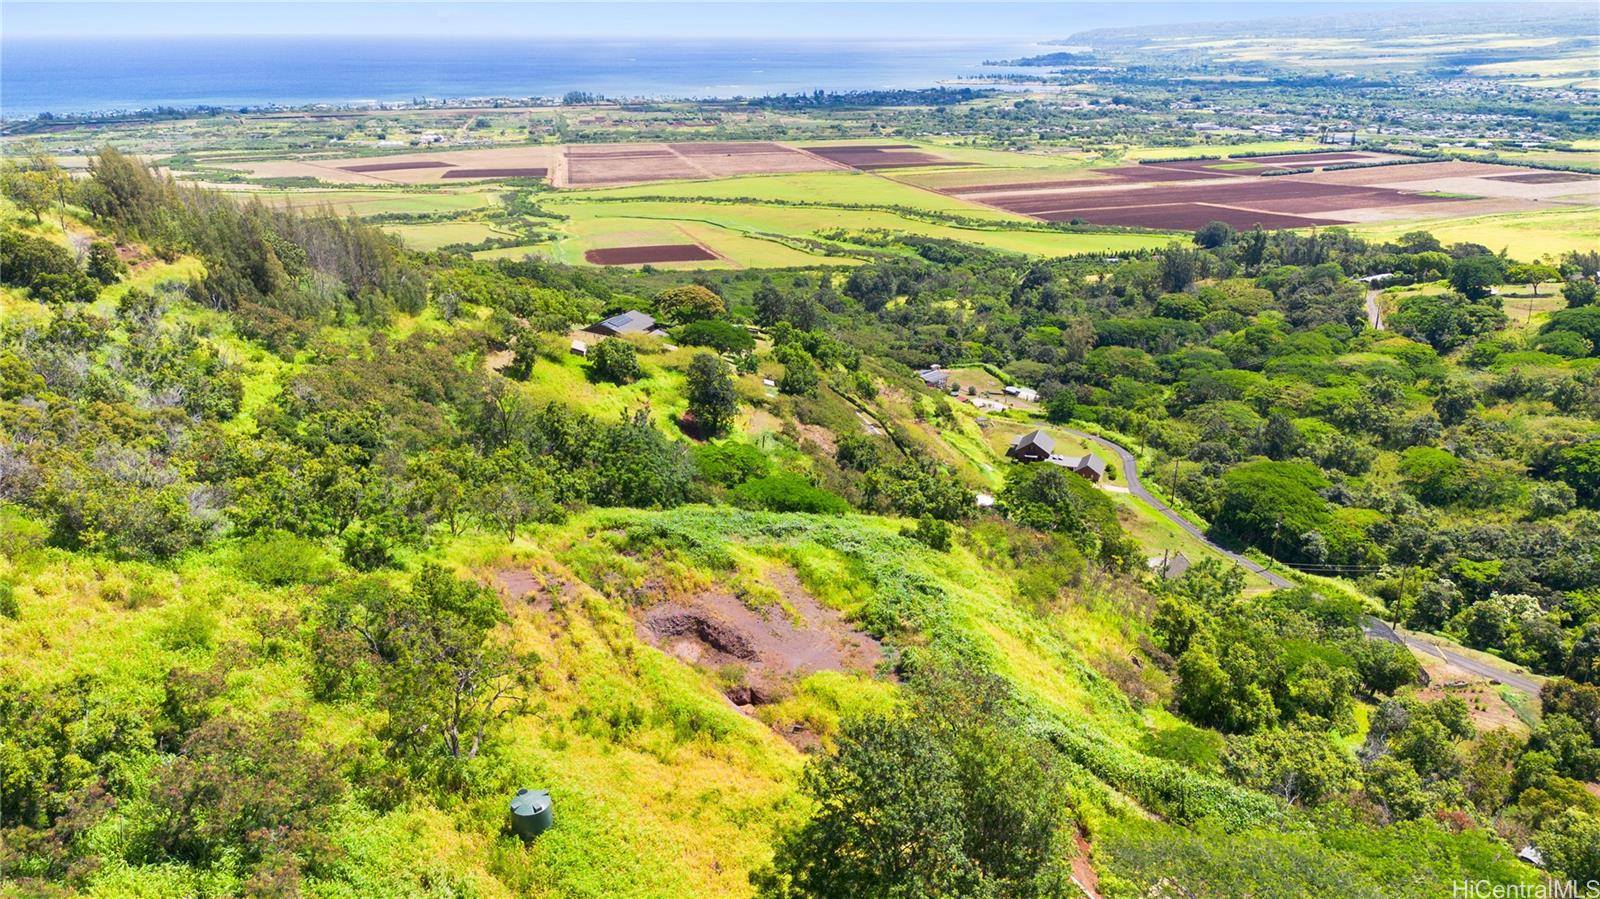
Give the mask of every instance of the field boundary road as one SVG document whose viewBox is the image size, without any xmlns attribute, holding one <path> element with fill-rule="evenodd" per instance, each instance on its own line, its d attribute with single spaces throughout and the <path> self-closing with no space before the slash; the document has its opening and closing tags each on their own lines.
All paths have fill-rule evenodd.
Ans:
<svg viewBox="0 0 1600 899">
<path fill-rule="evenodd" d="M 1243 556 L 1218 545 L 1207 537 L 1203 530 L 1150 493 L 1143 485 L 1137 473 L 1137 459 L 1131 451 L 1103 437 L 1070 428 L 1060 428 L 1064 432 L 1099 445 L 1118 456 L 1127 491 L 1149 504 L 1176 525 L 1215 551 L 1262 577 L 1275 587 L 1282 589 L 1294 587 L 1294 582 Z M 1540 691 L 1540 684 L 1526 675 L 1481 662 L 1433 643 L 1399 631 L 1377 618 L 1365 615 L 1362 622 L 1364 632 L 1369 638 L 1387 640 L 1436 657 L 1463 671 L 1489 679 L 1537 697 Z"/>
<path fill-rule="evenodd" d="M 1381 292 L 1380 290 L 1370 290 L 1366 292 L 1365 304 L 1370 327 L 1375 330 L 1384 330 L 1384 323 L 1380 307 L 1378 303 L 1378 298 Z"/>
</svg>

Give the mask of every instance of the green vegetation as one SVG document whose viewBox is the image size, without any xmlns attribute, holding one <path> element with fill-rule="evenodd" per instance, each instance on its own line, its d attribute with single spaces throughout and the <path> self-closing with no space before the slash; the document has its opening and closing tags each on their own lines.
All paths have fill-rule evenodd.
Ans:
<svg viewBox="0 0 1600 899">
<path fill-rule="evenodd" d="M 107 148 L 70 180 L 47 152 L 14 154 L 0 188 L 0 646 L 0 867 L 15 895 L 1057 896 L 1092 878 L 1102 894 L 1435 896 L 1462 879 L 1521 885 L 1600 876 L 1600 568 L 1600 321 L 1591 222 L 1568 209 L 1451 223 L 1435 232 L 1373 224 L 1301 234 L 1207 226 L 1191 236 L 1053 227 L 928 189 L 964 183 L 963 168 L 764 175 L 574 192 L 531 184 L 318 190 L 287 182 L 222 195 L 158 177 L 137 158 Z M 1115 34 L 1082 65 L 1119 72 L 1117 86 L 1019 99 L 970 90 L 769 98 L 720 106 L 705 132 L 724 139 L 915 137 L 949 158 L 1041 181 L 1137 160 L 1318 149 L 1318 143 L 1191 127 L 1238 110 L 1288 120 L 1337 96 L 1366 116 L 1380 92 L 1274 68 L 1330 58 L 1293 40 L 1272 51 L 1219 38 L 1155 68 Z M 333 139 L 365 154 L 412 113 L 382 110 L 357 127 L 339 117 L 264 126 L 263 146 L 190 151 L 164 162 L 178 173 L 244 179 L 249 165 Z M 684 106 L 640 104 L 590 126 L 573 110 L 491 111 L 464 127 L 500 143 L 676 137 Z M 1525 667 L 1543 686 L 1471 693 L 1437 657 L 1367 636 L 1371 615 L 1464 644 L 1482 664 Z M 692 241 L 721 258 L 614 270 L 580 264 L 587 249 Z M 1063 465 L 1006 460 L 1011 439 L 1036 429 L 1107 464 L 1096 484 Z M 506 800 L 520 786 L 552 791 L 556 828 L 526 845 L 506 829 Z M 671 334 L 603 338 L 572 354 L 573 328 L 630 308 L 650 312 Z M 1498 125 L 1578 135 L 1591 126 L 1528 102 Z M 1299 586 L 1279 590 L 1227 560 L 1208 540 L 1270 563 Z M 1367 326 L 1367 275 L 1381 275 L 1388 331 Z M 1137 456 L 1132 466 L 1066 429 L 1105 435 Z M 1199 540 L 1155 509 L 1148 488 L 1209 537 Z M 938 365 L 950 373 L 939 391 L 915 375 Z M 1478 115 L 1449 96 L 1439 114 Z M 1531 843 L 1547 870 L 1516 860 Z"/>
</svg>

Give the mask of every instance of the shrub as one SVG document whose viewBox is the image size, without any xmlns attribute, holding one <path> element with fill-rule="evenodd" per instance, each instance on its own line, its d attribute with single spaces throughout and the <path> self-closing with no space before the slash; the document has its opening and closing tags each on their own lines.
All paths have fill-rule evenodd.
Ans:
<svg viewBox="0 0 1600 899">
<path fill-rule="evenodd" d="M 802 476 L 787 471 L 749 480 L 733 489 L 733 498 L 736 503 L 747 508 L 765 509 L 773 511 L 842 514 L 849 511 L 850 506 L 842 497 L 813 485 Z"/>
<path fill-rule="evenodd" d="M 636 348 L 624 338 L 605 338 L 588 350 L 588 357 L 591 370 L 596 378 L 618 384 L 628 384 L 642 377 L 642 370 L 638 360 Z"/>
<path fill-rule="evenodd" d="M 274 531 L 261 533 L 239 542 L 236 567 L 249 579 L 265 586 L 284 586 L 298 584 L 320 584 L 330 579 L 334 573 L 333 563 L 316 541 L 284 532 Z"/>
<path fill-rule="evenodd" d="M 679 328 L 673 334 L 678 343 L 689 346 L 702 346 L 711 347 L 721 352 L 742 352 L 754 349 L 755 340 L 746 329 L 726 321 L 713 319 L 694 322 Z"/>
<path fill-rule="evenodd" d="M 902 529 L 902 535 L 922 543 L 938 551 L 944 552 L 950 550 L 953 530 L 947 522 L 928 516 L 923 516 L 914 527 Z"/>
</svg>

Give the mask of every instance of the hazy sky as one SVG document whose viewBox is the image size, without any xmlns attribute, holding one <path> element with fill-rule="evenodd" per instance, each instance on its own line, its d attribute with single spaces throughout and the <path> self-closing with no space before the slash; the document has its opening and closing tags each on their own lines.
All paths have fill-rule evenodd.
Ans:
<svg viewBox="0 0 1600 899">
<path fill-rule="evenodd" d="M 1272 17 L 1380 12 L 1435 0 L 1388 2 L 1300 2 L 1293 0 L 1262 0 L 1238 2 L 941 2 L 620 2 L 21 2 L 0 2 L 0 28 L 9 38 L 109 36 L 143 37 L 230 34 L 271 35 L 547 36 L 692 37 L 985 38 L 995 37 L 1050 39 L 1093 28 L 1204 21 L 1225 21 Z"/>
</svg>

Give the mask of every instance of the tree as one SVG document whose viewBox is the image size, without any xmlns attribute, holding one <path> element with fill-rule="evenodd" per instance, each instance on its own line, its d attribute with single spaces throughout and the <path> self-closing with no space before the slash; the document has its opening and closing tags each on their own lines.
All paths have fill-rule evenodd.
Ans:
<svg viewBox="0 0 1600 899">
<path fill-rule="evenodd" d="M 1456 260 L 1452 265 L 1449 278 L 1452 288 L 1470 300 L 1480 300 L 1491 295 L 1493 285 L 1502 283 L 1505 277 L 1504 261 L 1499 257 L 1491 255 L 1477 255 Z"/>
<path fill-rule="evenodd" d="M 836 754 L 813 760 L 801 780 L 816 809 L 809 820 L 779 838 L 772 867 L 752 877 L 763 899 L 816 899 L 1000 896 L 1022 899 L 1063 895 L 1071 888 L 1062 862 L 1069 820 L 1065 812 L 1063 771 L 1052 763 L 1056 752 L 1029 735 L 1007 710 L 1007 692 L 1000 682 L 971 672 L 939 670 L 919 673 L 913 710 L 868 716 L 844 727 Z"/>
<path fill-rule="evenodd" d="M 0 191 L 24 210 L 33 214 L 37 223 L 42 221 L 42 215 L 60 196 L 66 182 L 66 175 L 53 158 L 38 146 L 33 146 L 23 154 L 11 157 L 0 170 Z"/>
<path fill-rule="evenodd" d="M 1577 278 L 1566 282 L 1562 288 L 1562 295 L 1568 308 L 1575 308 L 1593 305 L 1600 290 L 1600 286 L 1588 278 Z"/>
<path fill-rule="evenodd" d="M 788 318 L 789 300 L 769 279 L 764 279 L 762 283 L 755 291 L 752 298 L 756 310 L 755 321 L 763 327 L 770 327 Z"/>
<path fill-rule="evenodd" d="M 1204 249 L 1215 249 L 1226 245 L 1233 239 L 1235 232 L 1233 228 L 1224 222 L 1212 221 L 1194 232 L 1193 241 L 1196 245 Z"/>
<path fill-rule="evenodd" d="M 791 395 L 810 395 L 815 393 L 820 383 L 820 375 L 811 356 L 798 348 L 794 347 L 795 352 L 789 352 L 783 356 L 784 371 L 778 383 L 780 392 Z"/>
<path fill-rule="evenodd" d="M 1539 284 L 1543 282 L 1557 280 L 1560 276 L 1559 271 L 1553 266 L 1540 263 L 1517 263 L 1509 266 L 1506 271 L 1505 278 L 1508 284 L 1531 285 L 1533 294 L 1537 297 Z"/>
<path fill-rule="evenodd" d="M 90 244 L 86 264 L 86 273 L 91 278 L 107 285 L 114 283 L 126 273 L 127 266 L 118 255 L 114 243 L 104 240 L 96 240 Z"/>
<path fill-rule="evenodd" d="M 642 369 L 638 361 L 637 350 L 633 344 L 622 338 L 611 337 L 602 340 L 588 351 L 588 358 L 591 370 L 597 378 L 619 384 L 628 384 L 642 377 Z"/>
<path fill-rule="evenodd" d="M 1050 397 L 1045 403 L 1046 418 L 1050 422 L 1056 424 L 1064 424 L 1070 422 L 1075 417 L 1077 410 L 1077 405 L 1073 394 L 1066 390 L 1059 390 Z"/>
<path fill-rule="evenodd" d="M 1412 653 L 1405 646 L 1384 640 L 1364 639 L 1353 647 L 1351 653 L 1354 657 L 1363 688 L 1368 695 L 1392 694 L 1402 687 L 1416 682 L 1420 676 L 1420 664 Z"/>
<path fill-rule="evenodd" d="M 705 287 L 697 284 L 690 284 L 666 289 L 656 296 L 656 307 L 660 314 L 668 320 L 683 323 L 715 318 L 724 314 L 726 309 L 723 299 Z"/>
<path fill-rule="evenodd" d="M 1443 381 L 1433 403 L 1433 408 L 1441 423 L 1447 426 L 1458 425 L 1465 421 L 1478 405 L 1478 396 L 1476 390 L 1466 381 L 1457 377 Z"/>
<path fill-rule="evenodd" d="M 687 375 L 688 410 L 698 428 L 706 435 L 713 436 L 723 434 L 732 423 L 738 413 L 738 396 L 733 381 L 721 359 L 709 353 L 699 353 L 692 359 Z"/>
<path fill-rule="evenodd" d="M 1254 734 L 1230 737 L 1223 760 L 1224 772 L 1241 785 L 1276 796 L 1291 804 L 1313 806 L 1349 788 L 1355 782 L 1357 769 L 1354 759 L 1325 733 L 1275 728 Z"/>
</svg>

